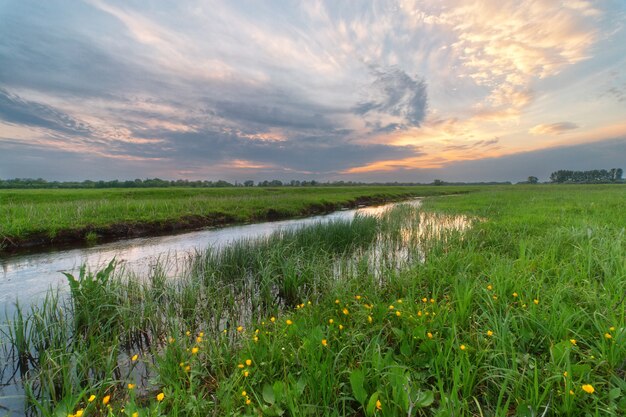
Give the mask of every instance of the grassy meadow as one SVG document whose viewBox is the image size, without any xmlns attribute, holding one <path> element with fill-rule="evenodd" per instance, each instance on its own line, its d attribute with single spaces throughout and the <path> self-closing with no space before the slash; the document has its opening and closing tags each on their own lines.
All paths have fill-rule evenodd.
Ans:
<svg viewBox="0 0 626 417">
<path fill-rule="evenodd" d="M 0 190 L 0 251 L 3 243 L 6 248 L 19 247 L 21 242 L 26 242 L 26 246 L 43 246 L 58 243 L 92 243 L 101 237 L 115 238 L 164 233 L 206 226 L 250 222 L 302 216 L 330 211 L 360 203 L 392 201 L 404 198 L 464 192 L 473 187 L 420 187 L 365 186 L 361 187 L 348 187 L 206 188 L 84 189 Z"/>
<path fill-rule="evenodd" d="M 70 292 L 67 296 L 51 290 L 40 305 L 20 308 L 2 329 L 6 341 L 0 351 L 23 377 L 31 413 L 44 416 L 470 416 L 624 416 L 626 411 L 626 217 L 626 187 L 617 185 L 579 186 L 541 186 L 475 187 L 472 193 L 426 199 L 421 208 L 402 205 L 378 218 L 362 217 L 276 234 L 265 239 L 239 241 L 219 252 L 208 250 L 193 257 L 181 279 L 166 279 L 158 266 L 147 276 L 131 276 L 115 268 L 68 277 Z M 282 204 L 279 195 L 264 200 L 273 207 Z"/>
</svg>

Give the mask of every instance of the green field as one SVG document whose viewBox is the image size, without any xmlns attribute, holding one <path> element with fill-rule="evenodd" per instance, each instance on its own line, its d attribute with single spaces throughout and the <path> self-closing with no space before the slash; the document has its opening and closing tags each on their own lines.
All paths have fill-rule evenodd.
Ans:
<svg viewBox="0 0 626 417">
<path fill-rule="evenodd" d="M 467 194 L 426 199 L 422 208 L 400 206 L 384 216 L 319 225 L 255 241 L 243 240 L 222 251 L 197 254 L 180 280 L 166 280 L 158 267 L 147 277 L 129 277 L 110 271 L 73 280 L 68 301 L 52 292 L 42 305 L 16 313 L 6 330 L 11 341 L 3 350 L 15 356 L 27 378 L 29 401 L 36 413 L 45 416 L 261 416 L 624 416 L 626 409 L 626 217 L 626 186 L 538 186 L 484 187 Z M 436 226 L 462 213 L 471 228 L 438 230 Z"/>
<path fill-rule="evenodd" d="M 142 235 L 158 234 L 207 226 L 259 221 L 302 216 L 329 211 L 361 202 L 366 203 L 396 200 L 413 196 L 427 196 L 464 191 L 472 187 L 369 187 L 332 187 L 228 188 L 201 189 L 193 188 L 62 190 L 0 190 L 0 242 L 9 248 L 23 244 L 43 246 L 56 243 L 71 243 L 96 240 L 100 237 L 109 238 L 121 238 Z"/>
</svg>

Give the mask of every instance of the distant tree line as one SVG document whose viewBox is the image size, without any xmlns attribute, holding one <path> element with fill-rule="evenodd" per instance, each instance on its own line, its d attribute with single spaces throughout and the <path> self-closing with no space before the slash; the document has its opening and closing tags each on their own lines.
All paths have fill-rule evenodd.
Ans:
<svg viewBox="0 0 626 417">
<path fill-rule="evenodd" d="M 278 180 L 264 180 L 256 183 L 252 180 L 232 183 L 224 180 L 211 181 L 205 180 L 165 180 L 157 178 L 149 179 L 98 181 L 89 180 L 81 181 L 50 181 L 40 178 L 34 179 L 28 178 L 0 179 L 0 189 L 89 189 L 112 188 L 153 188 L 182 187 L 205 188 L 234 187 L 300 187 L 323 186 L 393 186 L 444 185 L 493 185 L 512 184 L 508 182 L 447 182 L 438 179 L 429 184 L 413 182 L 366 182 L 344 181 L 320 182 L 314 180 L 293 180 L 286 182 Z"/>
<path fill-rule="evenodd" d="M 550 176 L 551 182 L 558 183 L 603 183 L 622 182 L 623 169 L 619 168 L 613 168 L 609 170 L 602 169 L 598 170 L 581 171 L 563 170 L 555 171 Z"/>
</svg>

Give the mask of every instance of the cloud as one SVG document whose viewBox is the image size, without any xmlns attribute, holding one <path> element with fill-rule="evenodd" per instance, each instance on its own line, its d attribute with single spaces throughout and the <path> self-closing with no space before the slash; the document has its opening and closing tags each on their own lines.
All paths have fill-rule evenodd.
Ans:
<svg viewBox="0 0 626 417">
<path fill-rule="evenodd" d="M 372 66 L 371 70 L 374 80 L 367 91 L 368 98 L 358 103 L 353 110 L 357 114 L 363 116 L 373 116 L 376 120 L 375 124 L 379 127 L 379 131 L 408 127 L 419 127 L 425 117 L 427 108 L 427 96 L 426 83 L 418 77 L 412 77 L 398 67 L 381 68 Z M 394 121 L 381 126 L 381 120 L 388 119 L 390 115 Z"/>
<path fill-rule="evenodd" d="M 88 134 L 90 130 L 89 126 L 54 108 L 44 104 L 26 100 L 1 88 L 0 89 L 0 119 L 12 124 L 40 127 L 72 135 L 81 135 Z"/>
<path fill-rule="evenodd" d="M 566 133 L 569 131 L 574 130 L 580 128 L 577 124 L 570 122 L 558 122 L 560 123 L 544 124 L 540 124 L 533 127 L 528 132 L 535 135 L 558 135 Z"/>
</svg>

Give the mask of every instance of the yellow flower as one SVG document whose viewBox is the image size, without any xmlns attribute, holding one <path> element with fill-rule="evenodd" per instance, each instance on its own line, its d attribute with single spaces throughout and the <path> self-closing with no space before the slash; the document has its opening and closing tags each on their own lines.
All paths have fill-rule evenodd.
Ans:
<svg viewBox="0 0 626 417">
<path fill-rule="evenodd" d="M 430 300 L 431 305 L 432 304 L 436 303 L 435 302 L 435 301 L 432 297 Z"/>
<path fill-rule="evenodd" d="M 568 376 L 568 372 L 566 371 L 564 371 L 563 374 L 564 377 L 567 377 Z"/>
<path fill-rule="evenodd" d="M 168 340 L 169 343 L 171 344 L 175 342 L 176 340 L 175 338 L 171 337 L 169 337 Z"/>
<path fill-rule="evenodd" d="M 249 375 L 249 371 L 244 371 L 244 377 L 248 377 Z"/>
<path fill-rule="evenodd" d="M 573 396 L 574 395 L 574 391 L 573 390 L 569 390 L 569 394 Z"/>
<path fill-rule="evenodd" d="M 254 336 L 253 340 L 255 343 L 259 341 L 257 340 L 259 340 L 257 336 Z"/>
<path fill-rule="evenodd" d="M 491 284 L 490 283 L 487 287 L 488 290 L 492 290 L 493 288 Z"/>
<path fill-rule="evenodd" d="M 323 346 L 327 346 L 327 341 L 326 339 L 322 339 L 321 343 L 322 343 Z"/>
<path fill-rule="evenodd" d="M 237 365 L 239 369 L 240 367 L 240 369 L 244 368 L 244 365 L 241 363 Z"/>
<path fill-rule="evenodd" d="M 577 340 L 575 339 L 570 339 L 570 342 L 572 345 L 576 345 L 577 344 Z"/>
<path fill-rule="evenodd" d="M 356 300 L 360 300 L 361 298 L 361 296 L 360 295 L 356 295 L 355 298 Z"/>
<path fill-rule="evenodd" d="M 78 409 L 74 415 L 76 416 L 74 417 L 81 417 L 83 415 L 84 411 L 83 409 L 79 409 L 79 411 Z"/>
<path fill-rule="evenodd" d="M 609 329 L 609 331 L 615 331 L 615 327 L 613 326 L 612 325 Z"/>
<path fill-rule="evenodd" d="M 403 302 L 403 300 L 402 299 L 398 299 L 397 302 L 397 303 L 402 304 Z"/>
<path fill-rule="evenodd" d="M 605 333 L 604 337 L 607 339 L 611 339 L 612 337 L 613 336 L 609 333 Z"/>
<path fill-rule="evenodd" d="M 247 395 L 247 393 L 244 389 L 244 391 L 242 391 L 241 395 L 244 397 L 248 396 Z"/>
<path fill-rule="evenodd" d="M 348 309 L 346 308 L 345 307 L 342 311 L 344 315 L 348 315 L 349 313 Z"/>
<path fill-rule="evenodd" d="M 273 315 L 270 319 L 271 322 L 275 322 L 276 320 L 276 319 Z"/>
<path fill-rule="evenodd" d="M 516 292 L 515 291 L 512 295 L 514 296 L 512 297 L 516 297 L 514 298 L 518 297 L 518 293 Z"/>
<path fill-rule="evenodd" d="M 201 343 L 203 339 L 201 338 L 203 337 L 198 336 L 196 339 L 197 343 Z"/>
<path fill-rule="evenodd" d="M 243 326 L 238 326 L 236 330 L 239 332 L 242 332 L 244 330 Z"/>
<path fill-rule="evenodd" d="M 198 336 L 200 337 L 204 337 L 204 332 L 199 332 Z"/>
<path fill-rule="evenodd" d="M 427 335 L 428 338 L 431 339 L 433 338 L 433 334 L 430 332 L 428 332 Z"/>
<path fill-rule="evenodd" d="M 139 417 L 139 413 L 138 412 L 134 412 L 131 417 Z"/>
<path fill-rule="evenodd" d="M 163 400 L 165 396 L 166 395 L 162 392 L 158 394 L 157 393 L 156 400 L 159 402 L 163 401 Z"/>
<path fill-rule="evenodd" d="M 129 382 L 127 386 L 129 390 L 133 390 L 136 386 L 136 384 L 130 383 Z"/>
<path fill-rule="evenodd" d="M 333 319 L 329 319 L 328 322 L 328 323 L 332 325 L 334 322 L 334 320 Z"/>
<path fill-rule="evenodd" d="M 184 368 L 185 372 L 189 372 L 191 370 L 191 366 L 189 365 Z"/>
<path fill-rule="evenodd" d="M 401 312 L 400 311 L 396 311 L 396 316 L 400 317 L 401 316 Z"/>
<path fill-rule="evenodd" d="M 75 417 L 75 415 L 73 414 L 68 414 L 67 417 Z"/>
<path fill-rule="evenodd" d="M 344 326 L 340 324 L 339 326 L 339 330 L 343 330 Z"/>
<path fill-rule="evenodd" d="M 92 394 L 88 399 L 88 402 L 93 402 L 96 398 L 96 396 Z"/>
<path fill-rule="evenodd" d="M 538 305 L 539 304 L 539 300 L 538 299 L 534 299 L 533 301 L 535 305 Z"/>
<path fill-rule="evenodd" d="M 462 351 L 466 350 L 466 347 L 463 343 L 462 345 L 461 343 L 460 348 Z"/>
<path fill-rule="evenodd" d="M 292 321 L 288 319 L 287 321 L 286 319 L 286 323 L 287 325 L 291 325 L 294 323 Z"/>
<path fill-rule="evenodd" d="M 491 337 L 494 334 L 493 331 L 489 330 L 487 332 L 487 336 Z"/>
<path fill-rule="evenodd" d="M 393 310 L 395 307 L 392 305 L 391 304 L 388 308 L 390 309 L 388 310 Z"/>
<path fill-rule="evenodd" d="M 251 404 L 251 401 L 248 397 L 245 402 L 246 406 L 247 405 Z"/>
<path fill-rule="evenodd" d="M 194 347 L 191 349 L 191 353 L 193 354 L 197 354 L 199 350 L 199 348 L 198 347 Z"/>
<path fill-rule="evenodd" d="M 371 316 L 368 316 L 368 323 L 372 323 L 373 320 Z"/>
<path fill-rule="evenodd" d="M 497 300 L 498 297 L 495 295 L 492 296 L 493 300 Z"/>
<path fill-rule="evenodd" d="M 339 304 L 340 302 L 339 298 L 338 300 L 337 298 L 335 301 L 336 304 Z"/>
<path fill-rule="evenodd" d="M 418 311 L 417 316 L 420 317 L 422 316 L 422 311 L 420 311 L 422 310 Z"/>
<path fill-rule="evenodd" d="M 247 359 L 245 362 L 247 366 L 251 366 L 252 365 L 252 361 L 251 359 Z"/>
<path fill-rule="evenodd" d="M 136 354 L 131 357 L 131 361 L 137 361 L 138 357 L 138 354 Z"/>
<path fill-rule="evenodd" d="M 191 332 L 190 331 L 186 331 L 185 335 L 186 333 L 186 336 L 190 336 L 191 334 Z"/>
<path fill-rule="evenodd" d="M 584 384 L 586 385 L 582 385 L 582 390 L 589 394 L 593 394 L 595 391 L 594 387 L 590 384 Z"/>
<path fill-rule="evenodd" d="M 103 398 L 102 403 L 103 405 L 107 405 L 109 403 L 110 399 L 110 395 L 108 395 Z"/>
<path fill-rule="evenodd" d="M 376 409 L 378 410 L 382 410 L 382 404 L 380 400 L 377 400 L 376 403 Z"/>
</svg>

